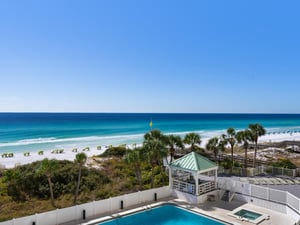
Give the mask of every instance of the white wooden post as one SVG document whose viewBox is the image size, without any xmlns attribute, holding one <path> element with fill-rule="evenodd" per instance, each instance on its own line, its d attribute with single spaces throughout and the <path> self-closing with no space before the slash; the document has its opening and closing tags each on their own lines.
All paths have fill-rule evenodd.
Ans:
<svg viewBox="0 0 300 225">
<path fill-rule="evenodd" d="M 58 217 L 59 209 L 57 209 L 55 210 L 56 216 L 56 225 L 58 224 Z"/>
<path fill-rule="evenodd" d="M 300 199 L 298 198 L 297 197 L 298 202 L 298 206 L 299 204 L 298 208 L 300 211 Z"/>
<path fill-rule="evenodd" d="M 173 189 L 173 184 L 172 171 L 172 167 L 169 167 L 169 188 L 172 189 Z"/>
<path fill-rule="evenodd" d="M 215 185 L 215 189 L 217 189 L 217 178 L 218 180 L 217 175 L 217 170 L 218 169 L 214 170 L 215 174 L 214 179 Z"/>
<path fill-rule="evenodd" d="M 199 183 L 198 172 L 196 172 L 193 174 L 195 179 L 195 183 L 196 187 L 195 188 L 195 195 L 198 196 L 199 190 Z"/>
<path fill-rule="evenodd" d="M 291 170 L 293 171 L 293 175 L 291 176 L 295 177 L 296 175 L 296 170 L 295 169 Z"/>
<path fill-rule="evenodd" d="M 112 201 L 111 197 L 109 197 L 109 202 L 110 214 L 112 211 L 112 205 L 111 201 Z"/>
<path fill-rule="evenodd" d="M 93 216 L 95 216 L 96 215 L 95 210 L 95 201 L 92 202 L 93 208 Z"/>
</svg>

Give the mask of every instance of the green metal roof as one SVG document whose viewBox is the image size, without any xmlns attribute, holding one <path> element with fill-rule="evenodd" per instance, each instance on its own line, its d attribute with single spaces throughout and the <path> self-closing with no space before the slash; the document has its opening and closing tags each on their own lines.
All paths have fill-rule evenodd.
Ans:
<svg viewBox="0 0 300 225">
<path fill-rule="evenodd" d="M 217 167 L 217 165 L 213 162 L 197 153 L 193 152 L 190 153 L 178 159 L 171 162 L 170 166 L 184 169 L 193 171 L 197 171 L 213 169 Z"/>
</svg>

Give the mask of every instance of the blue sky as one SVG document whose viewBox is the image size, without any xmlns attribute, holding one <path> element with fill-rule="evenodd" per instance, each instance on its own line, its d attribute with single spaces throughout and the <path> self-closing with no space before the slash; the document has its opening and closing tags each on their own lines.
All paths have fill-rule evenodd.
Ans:
<svg viewBox="0 0 300 225">
<path fill-rule="evenodd" d="M 64 0 L 25 1 L 3 0 L 0 4 L 0 112 L 7 112 L 182 112 L 203 113 L 207 112 L 276 113 L 300 113 L 299 97 L 300 93 L 300 28 L 299 1 L 223 0 L 217 1 L 201 0 L 181 1 L 147 0 L 143 1 L 122 0 L 118 1 L 90 0 L 86 1 Z"/>
</svg>

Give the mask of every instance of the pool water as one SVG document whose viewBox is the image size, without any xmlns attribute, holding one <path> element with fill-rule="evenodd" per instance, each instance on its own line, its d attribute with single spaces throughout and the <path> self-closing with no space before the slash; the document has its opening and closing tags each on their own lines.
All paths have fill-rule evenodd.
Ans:
<svg viewBox="0 0 300 225">
<path fill-rule="evenodd" d="M 145 210 L 138 213 L 133 214 L 125 216 L 105 222 L 98 224 L 101 225 L 223 225 L 227 224 L 204 216 L 181 208 L 173 205 L 164 205 L 154 208 Z"/>
<path fill-rule="evenodd" d="M 253 221 L 262 216 L 263 215 L 255 212 L 254 212 L 243 209 L 239 210 L 239 211 L 234 213 L 234 215 L 235 215 L 239 217 L 245 218 L 250 220 Z"/>
</svg>

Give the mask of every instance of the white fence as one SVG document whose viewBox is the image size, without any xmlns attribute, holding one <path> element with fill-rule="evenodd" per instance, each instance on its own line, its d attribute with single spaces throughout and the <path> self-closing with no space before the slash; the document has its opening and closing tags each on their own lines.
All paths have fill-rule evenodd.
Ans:
<svg viewBox="0 0 300 225">
<path fill-rule="evenodd" d="M 169 186 L 159 188 L 128 194 L 107 199 L 74 206 L 70 207 L 33 215 L 19 218 L 3 222 L 0 222 L 0 225 L 55 225 L 83 219 L 83 213 L 87 219 L 95 217 L 100 214 L 113 212 L 119 210 L 123 207 L 124 208 L 147 202 L 164 198 L 171 196 Z"/>
<path fill-rule="evenodd" d="M 251 197 L 265 200 L 276 203 L 279 203 L 289 207 L 297 212 L 300 217 L 300 199 L 293 195 L 288 192 L 269 188 L 268 187 L 264 187 L 241 182 L 227 179 L 220 179 L 219 177 L 218 186 L 220 189 L 231 190 L 229 191 L 234 192 Z"/>
</svg>

